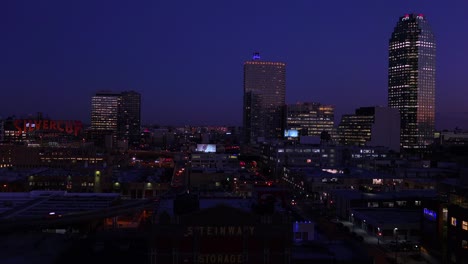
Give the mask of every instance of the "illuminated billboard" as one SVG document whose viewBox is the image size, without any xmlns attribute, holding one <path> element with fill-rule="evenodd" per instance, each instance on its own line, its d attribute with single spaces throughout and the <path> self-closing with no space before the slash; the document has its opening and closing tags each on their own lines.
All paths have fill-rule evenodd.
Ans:
<svg viewBox="0 0 468 264">
<path fill-rule="evenodd" d="M 209 152 L 215 153 L 216 151 L 216 145 L 214 144 L 197 144 L 197 148 L 196 151 L 200 152 L 211 153 Z"/>
<path fill-rule="evenodd" d="M 298 130 L 285 130 L 284 133 L 284 137 L 296 137 L 294 138 L 298 137 Z"/>
</svg>

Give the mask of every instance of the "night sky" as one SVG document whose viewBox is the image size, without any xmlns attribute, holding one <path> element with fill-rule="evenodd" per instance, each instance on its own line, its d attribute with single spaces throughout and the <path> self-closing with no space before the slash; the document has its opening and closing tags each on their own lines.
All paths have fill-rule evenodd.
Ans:
<svg viewBox="0 0 468 264">
<path fill-rule="evenodd" d="M 264 0 L 260 1 L 248 0 L 133 0 L 76 0 L 42 1 L 3 0 L 0 4 L 0 81 L 1 93 L 0 116 L 4 118 L 13 115 L 23 117 L 41 112 L 53 119 L 78 119 L 89 123 L 91 95 L 100 90 L 134 90 L 142 93 L 142 122 L 155 124 L 242 125 L 243 62 L 250 59 L 254 51 L 260 52 L 263 60 L 287 62 L 287 103 L 311 101 L 335 105 L 337 120 L 345 113 L 353 113 L 358 106 L 387 105 L 387 84 L 388 40 L 400 16 L 411 12 L 425 14 L 435 34 L 437 44 L 436 129 L 468 128 L 468 0 L 321 0 Z"/>
</svg>

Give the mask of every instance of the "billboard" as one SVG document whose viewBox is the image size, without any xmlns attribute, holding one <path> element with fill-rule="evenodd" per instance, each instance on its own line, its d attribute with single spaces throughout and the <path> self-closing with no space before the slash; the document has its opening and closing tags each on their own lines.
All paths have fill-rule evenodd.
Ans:
<svg viewBox="0 0 468 264">
<path fill-rule="evenodd" d="M 216 151 L 216 145 L 214 144 L 197 144 L 197 148 L 196 151 L 200 152 L 211 153 L 215 153 Z"/>
<path fill-rule="evenodd" d="M 298 131 L 299 130 L 285 130 L 284 133 L 284 137 L 292 137 L 297 138 L 299 134 Z"/>
</svg>

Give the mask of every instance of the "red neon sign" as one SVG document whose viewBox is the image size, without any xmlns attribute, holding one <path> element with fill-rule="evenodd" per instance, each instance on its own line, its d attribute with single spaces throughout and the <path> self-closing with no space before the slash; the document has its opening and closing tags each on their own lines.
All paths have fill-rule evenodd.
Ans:
<svg viewBox="0 0 468 264">
<path fill-rule="evenodd" d="M 74 121 L 66 120 L 68 121 L 60 120 L 29 120 L 23 119 L 25 120 L 15 120 L 14 123 L 15 128 L 20 132 L 31 132 L 40 130 L 45 131 L 45 130 L 63 132 L 69 134 L 73 134 L 78 137 L 79 132 L 82 130 L 83 126 L 81 121 Z"/>
</svg>

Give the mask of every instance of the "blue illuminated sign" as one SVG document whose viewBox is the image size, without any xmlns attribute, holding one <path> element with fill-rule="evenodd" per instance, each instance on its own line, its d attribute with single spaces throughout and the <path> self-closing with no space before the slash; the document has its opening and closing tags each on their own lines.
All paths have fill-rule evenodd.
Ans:
<svg viewBox="0 0 468 264">
<path fill-rule="evenodd" d="M 430 210 L 426 208 L 423 209 L 424 215 L 425 217 L 430 220 L 435 221 L 437 217 L 437 215 L 435 211 Z"/>
<path fill-rule="evenodd" d="M 257 53 L 254 53 L 253 58 L 253 60 L 257 60 L 261 58 L 260 57 L 259 53 L 255 52 Z"/>
<path fill-rule="evenodd" d="M 298 137 L 299 133 L 298 134 L 298 130 L 285 130 L 284 132 L 284 136 L 287 137 Z"/>
</svg>

